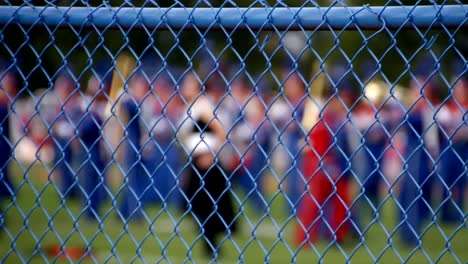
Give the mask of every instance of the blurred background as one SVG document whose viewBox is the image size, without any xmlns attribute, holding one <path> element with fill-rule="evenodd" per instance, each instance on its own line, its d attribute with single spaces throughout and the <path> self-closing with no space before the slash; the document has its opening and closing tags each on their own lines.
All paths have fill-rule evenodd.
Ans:
<svg viewBox="0 0 468 264">
<path fill-rule="evenodd" d="M 105 28 L 36 25 L 30 26 L 12 23 L 2 26 L 0 33 L 0 66 L 3 90 L 11 86 L 18 93 L 4 99 L 10 110 L 1 124 L 9 123 L 7 160 L 13 187 L 11 199 L 1 201 L 0 262 L 10 263 L 55 261 L 64 262 L 84 261 L 118 263 L 208 261 L 199 244 L 203 237 L 198 229 L 181 191 L 187 184 L 187 170 L 192 167 L 191 152 L 184 144 L 184 124 L 198 97 L 206 97 L 205 105 L 220 123 L 227 135 L 227 143 L 221 148 L 218 162 L 225 168 L 241 232 L 229 234 L 219 240 L 224 253 L 214 259 L 222 263 L 344 262 L 351 259 L 357 262 L 424 262 L 465 263 L 468 259 L 464 242 L 467 236 L 466 222 L 465 187 L 467 152 L 460 153 L 457 148 L 466 149 L 466 93 L 457 96 L 454 87 L 467 91 L 466 66 L 468 33 L 461 28 L 393 30 L 383 28 L 376 30 L 268 31 L 247 29 L 230 31 Z M 282 7 L 342 7 L 367 5 L 365 1 L 224 1 L 181 1 L 136 1 L 5 1 L 2 5 L 42 6 L 135 7 Z M 349 180 L 343 195 L 336 179 L 329 197 L 339 193 L 338 201 L 327 198 L 318 210 L 303 200 L 318 199 L 313 186 L 326 186 L 307 178 L 314 158 L 310 151 L 315 133 L 326 140 L 327 133 L 317 131 L 325 121 L 334 141 L 327 142 L 334 150 L 332 168 L 338 167 L 340 154 L 346 159 L 338 174 Z M 131 56 L 133 76 L 120 76 L 126 83 L 121 102 L 136 101 L 135 119 L 117 116 L 118 129 L 105 131 L 103 127 L 110 122 L 106 99 L 116 78 L 117 60 L 122 54 Z M 135 159 L 148 179 L 136 181 L 147 188 L 140 204 L 127 205 L 143 211 L 142 218 L 133 221 L 119 209 L 122 201 L 127 201 L 130 170 L 124 165 L 130 154 L 120 154 L 118 148 L 129 150 L 128 144 L 138 150 Z M 93 124 L 99 128 L 98 140 L 124 129 L 126 142 L 99 142 L 104 164 L 94 163 L 85 133 L 93 130 Z M 341 242 L 332 220 L 341 203 L 346 206 L 347 237 Z M 316 212 L 323 220 L 318 241 L 298 234 L 311 230 L 307 212 Z M 87 256 L 60 256 L 52 252 L 58 246 L 83 247 Z M 141 131 L 136 142 L 129 142 L 131 120 L 136 120 Z M 90 191 L 86 176 L 91 168 L 99 172 L 99 180 Z M 420 204 L 425 210 L 416 213 L 404 199 Z M 437 5 L 432 1 L 408 1 L 405 5 Z M 340 125 L 347 128 L 347 142 L 341 145 Z M 431 166 L 428 172 L 412 171 L 420 163 Z M 371 3 L 376 6 L 401 4 L 379 0 Z M 445 174 L 456 167 L 456 180 Z M 100 197 L 91 196 L 96 185 L 106 188 L 94 190 Z M 8 83 L 8 74 L 13 74 L 15 81 Z M 458 0 L 443 3 L 461 5 Z M 409 221 L 416 214 L 417 224 Z M 403 187 L 418 185 L 416 190 Z M 381 179 L 374 184 L 370 177 Z M 426 112 L 431 116 L 423 122 Z M 68 137 L 64 143 L 58 139 Z"/>
</svg>

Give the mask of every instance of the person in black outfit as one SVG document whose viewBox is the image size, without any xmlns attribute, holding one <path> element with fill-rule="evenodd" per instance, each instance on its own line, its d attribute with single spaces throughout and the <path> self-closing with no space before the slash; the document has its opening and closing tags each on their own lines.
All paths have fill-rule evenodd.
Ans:
<svg viewBox="0 0 468 264">
<path fill-rule="evenodd" d="M 234 206 L 229 188 L 228 175 L 221 166 L 218 155 L 221 145 L 226 139 L 226 132 L 216 117 L 213 103 L 210 97 L 210 89 L 213 89 L 211 81 L 207 83 L 206 93 L 200 93 L 198 82 L 192 74 L 185 78 L 183 87 L 184 99 L 189 107 L 186 118 L 182 122 L 182 128 L 185 133 L 184 137 L 185 149 L 188 153 L 191 164 L 188 168 L 186 185 L 184 189 L 187 209 L 191 212 L 204 238 L 204 252 L 210 256 L 217 257 L 220 247 L 217 243 L 217 235 L 224 233 L 228 236 L 236 230 L 236 215 L 234 211 Z"/>
</svg>

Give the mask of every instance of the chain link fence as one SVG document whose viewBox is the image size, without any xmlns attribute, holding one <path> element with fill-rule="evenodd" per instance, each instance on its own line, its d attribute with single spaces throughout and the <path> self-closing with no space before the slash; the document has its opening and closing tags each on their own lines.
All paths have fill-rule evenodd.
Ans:
<svg viewBox="0 0 468 264">
<path fill-rule="evenodd" d="M 160 1 L 3 1 L 0 7 L 0 262 L 5 263 L 216 263 L 411 262 L 466 263 L 467 213 L 466 192 L 468 149 L 468 91 L 467 46 L 468 7 L 460 1 L 413 1 L 404 6 L 400 1 L 380 1 L 373 6 L 357 1 L 216 1 Z"/>
</svg>

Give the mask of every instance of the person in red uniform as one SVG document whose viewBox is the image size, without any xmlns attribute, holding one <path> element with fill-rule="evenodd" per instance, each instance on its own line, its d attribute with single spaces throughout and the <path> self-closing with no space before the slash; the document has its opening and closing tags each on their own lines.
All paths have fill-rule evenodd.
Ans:
<svg viewBox="0 0 468 264">
<path fill-rule="evenodd" d="M 300 210 L 298 214 L 298 223 L 296 231 L 296 244 L 301 247 L 317 242 L 320 230 L 325 230 L 328 237 L 334 242 L 343 242 L 348 231 L 350 214 L 349 210 L 350 198 L 348 184 L 349 157 L 347 147 L 346 109 L 342 101 L 333 95 L 333 96 L 323 107 L 319 106 L 320 111 L 317 121 L 310 131 L 307 144 L 308 148 L 304 153 L 304 176 L 307 182 L 306 193 L 302 198 Z"/>
</svg>

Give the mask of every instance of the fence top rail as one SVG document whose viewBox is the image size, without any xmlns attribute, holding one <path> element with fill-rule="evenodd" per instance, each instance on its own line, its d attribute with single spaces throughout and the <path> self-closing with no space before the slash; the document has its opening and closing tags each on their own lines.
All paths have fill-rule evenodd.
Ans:
<svg viewBox="0 0 468 264">
<path fill-rule="evenodd" d="M 468 28 L 468 5 L 446 5 L 444 6 L 386 6 L 340 7 L 318 8 L 314 7 L 294 8 L 281 7 L 281 8 L 187 8 L 182 7 L 172 8 L 98 7 L 65 7 L 49 6 L 45 7 L 33 6 L 0 6 L 0 24 L 4 25 L 9 24 L 60 26 L 111 28 L 139 28 L 144 27 L 154 29 L 166 30 L 170 28 L 175 30 L 184 29 L 228 29 L 277 30 L 328 30 L 357 29 L 374 30 L 383 28 L 394 29 L 409 29 L 417 27 L 421 29 L 445 27 L 450 28 Z"/>
</svg>

